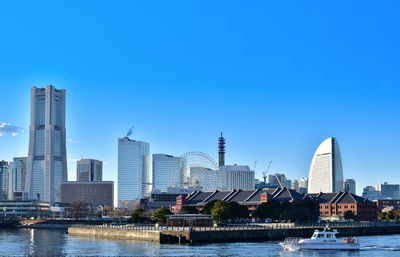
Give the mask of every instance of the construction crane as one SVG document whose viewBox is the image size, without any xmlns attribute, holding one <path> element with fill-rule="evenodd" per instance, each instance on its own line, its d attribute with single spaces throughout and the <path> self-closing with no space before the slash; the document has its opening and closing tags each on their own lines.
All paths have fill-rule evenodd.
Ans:
<svg viewBox="0 0 400 257">
<path fill-rule="evenodd" d="M 255 172 L 257 163 L 257 160 L 256 162 L 255 160 L 254 165 L 253 171 Z"/>
<path fill-rule="evenodd" d="M 270 161 L 267 168 L 265 172 L 263 172 L 264 183 L 266 184 L 267 172 L 269 171 L 272 161 Z"/>
</svg>

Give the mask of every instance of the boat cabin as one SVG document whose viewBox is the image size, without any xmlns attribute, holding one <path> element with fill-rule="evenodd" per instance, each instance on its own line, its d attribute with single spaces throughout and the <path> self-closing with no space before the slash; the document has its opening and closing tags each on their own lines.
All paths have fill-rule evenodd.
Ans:
<svg viewBox="0 0 400 257">
<path fill-rule="evenodd" d="M 314 234 L 312 235 L 311 239 L 316 240 L 320 240 L 323 242 L 336 242 L 336 234 L 339 232 L 335 231 L 328 231 L 324 230 L 324 231 L 315 230 Z"/>
</svg>

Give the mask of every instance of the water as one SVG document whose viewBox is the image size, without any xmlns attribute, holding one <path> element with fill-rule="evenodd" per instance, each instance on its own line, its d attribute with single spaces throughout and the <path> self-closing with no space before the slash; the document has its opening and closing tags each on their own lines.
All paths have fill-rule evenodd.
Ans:
<svg viewBox="0 0 400 257">
<path fill-rule="evenodd" d="M 65 230 L 33 229 L 15 229 L 13 230 L 0 230 L 0 256 L 19 255 L 62 256 L 68 255 L 70 256 L 83 255 L 96 256 L 100 255 L 107 256 L 152 256 L 156 255 L 165 256 L 280 256 L 284 257 L 309 256 L 335 256 L 339 257 L 346 256 L 387 256 L 389 257 L 400 256 L 400 235 L 359 237 L 362 248 L 360 251 L 316 251 L 286 252 L 280 247 L 276 241 L 249 243 L 223 243 L 196 245 L 158 244 L 159 243 L 106 240 L 73 237 L 65 234 Z"/>
</svg>

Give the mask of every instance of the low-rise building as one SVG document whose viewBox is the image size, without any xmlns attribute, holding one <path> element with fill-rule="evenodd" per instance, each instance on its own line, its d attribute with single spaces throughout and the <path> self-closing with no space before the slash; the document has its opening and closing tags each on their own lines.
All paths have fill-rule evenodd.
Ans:
<svg viewBox="0 0 400 257">
<path fill-rule="evenodd" d="M 339 220 L 343 219 L 346 212 L 351 211 L 359 220 L 364 221 L 373 221 L 377 220 L 377 204 L 365 198 L 356 195 L 349 192 L 338 192 L 336 193 L 328 193 L 308 194 L 313 199 L 319 202 L 320 217 L 324 220 Z"/>
<path fill-rule="evenodd" d="M 50 211 L 50 202 L 41 202 L 33 200 L 24 200 L 22 201 L 9 200 L 5 201 L 0 201 L 0 217 L 11 217 L 28 218 L 32 217 L 37 218 L 37 217 L 44 218 L 51 216 Z"/>
<path fill-rule="evenodd" d="M 178 196 L 176 199 L 176 205 L 174 209 L 173 207 L 174 212 L 179 212 L 183 206 L 193 206 L 201 210 L 206 204 L 215 200 L 220 200 L 228 202 L 236 202 L 247 207 L 251 211 L 255 210 L 260 204 L 268 201 L 272 199 L 281 202 L 287 201 L 297 203 L 301 202 L 307 199 L 307 196 L 299 193 L 294 190 L 286 188 L 263 188 L 265 189 L 247 190 L 243 190 L 219 191 L 210 192 L 194 191 L 190 195 L 186 196 Z"/>
</svg>

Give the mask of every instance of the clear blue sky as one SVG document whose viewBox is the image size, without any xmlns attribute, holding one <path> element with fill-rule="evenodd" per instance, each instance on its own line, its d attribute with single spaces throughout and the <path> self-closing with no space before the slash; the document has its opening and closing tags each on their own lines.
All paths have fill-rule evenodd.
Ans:
<svg viewBox="0 0 400 257">
<path fill-rule="evenodd" d="M 365 185 L 374 185 L 382 181 L 400 183 L 400 100 L 400 1 L 394 1 L 184 1 L 128 1 L 124 2 L 80 1 L 3 1 L 0 5 L 0 84 L 2 96 L 0 103 L 0 123 L 9 123 L 26 130 L 16 136 L 6 135 L 0 136 L 0 159 L 10 160 L 15 156 L 27 156 L 29 121 L 30 87 L 52 84 L 67 91 L 67 138 L 71 139 L 67 146 L 68 159 L 95 158 L 105 161 L 104 179 L 116 181 L 117 167 L 117 138 L 124 136 L 130 126 L 136 126 L 133 138 L 151 143 L 151 153 L 165 153 L 179 155 L 192 150 L 202 151 L 217 158 L 217 138 L 222 130 L 227 140 L 227 162 L 252 165 L 258 160 L 256 176 L 260 177 L 269 160 L 273 160 L 271 172 L 284 172 L 290 178 L 307 177 L 313 153 L 321 142 L 328 137 L 335 135 L 341 148 L 345 178 L 356 178 L 358 194 Z M 75 163 L 69 162 L 69 179 L 75 179 Z"/>
</svg>

